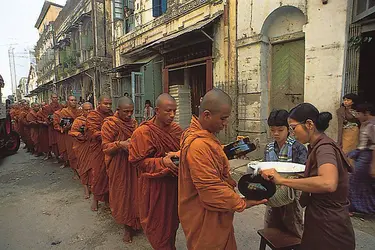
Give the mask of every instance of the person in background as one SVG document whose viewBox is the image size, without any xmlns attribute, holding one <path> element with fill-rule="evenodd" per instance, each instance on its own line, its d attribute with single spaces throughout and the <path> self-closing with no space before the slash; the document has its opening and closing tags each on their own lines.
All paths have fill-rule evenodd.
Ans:
<svg viewBox="0 0 375 250">
<path fill-rule="evenodd" d="M 151 102 L 150 100 L 146 100 L 145 102 L 144 115 L 143 120 L 146 121 L 151 120 L 153 118 L 154 114 L 154 109 L 152 107 Z"/>
<path fill-rule="evenodd" d="M 285 178 L 278 174 L 275 169 L 262 170 L 261 174 L 264 179 L 272 181 L 276 184 L 290 187 L 294 189 L 303 191 L 300 202 L 303 207 L 306 205 L 303 235 L 301 241 L 300 250 L 327 250 L 336 249 L 355 250 L 355 239 L 353 227 L 349 216 L 348 183 L 348 172 L 352 172 L 353 170 L 345 155 L 338 145 L 323 132 L 329 127 L 329 122 L 333 116 L 328 112 L 320 113 L 311 103 L 302 103 L 291 110 L 288 121 L 290 131 L 300 143 L 304 144 L 309 143 L 309 152 L 304 175 L 306 178 L 294 179 Z"/>
<path fill-rule="evenodd" d="M 275 110 L 270 113 L 268 120 L 268 124 L 272 137 L 275 140 L 268 144 L 265 149 L 264 160 L 268 162 L 292 162 L 302 164 L 306 164 L 307 154 L 307 148 L 290 136 L 289 131 L 288 119 L 289 113 L 285 110 Z M 281 207 L 273 207 L 267 206 L 264 219 L 265 223 L 265 228 L 277 228 L 283 231 L 288 231 L 300 238 L 302 237 L 303 229 L 303 209 L 300 204 L 299 205 L 298 197 L 291 203 Z"/>
<path fill-rule="evenodd" d="M 364 104 L 360 104 L 356 106 L 357 116 L 356 116 L 362 124 L 360 129 L 359 144 L 357 149 L 349 154 L 349 157 L 355 160 L 355 172 L 350 177 L 350 189 L 349 191 L 351 204 L 350 209 L 351 212 L 358 212 L 368 214 L 375 214 L 375 108 L 373 104 Z"/>
<path fill-rule="evenodd" d="M 129 94 L 130 93 L 125 92 L 124 95 L 124 97 L 130 97 Z"/>
<path fill-rule="evenodd" d="M 345 154 L 347 154 L 357 148 L 358 143 L 359 133 L 359 127 L 360 123 L 356 117 L 355 110 L 353 109 L 355 105 L 358 100 L 358 95 L 352 93 L 346 94 L 343 98 L 343 102 L 341 106 L 337 111 L 338 121 L 338 143 L 342 148 Z"/>
</svg>

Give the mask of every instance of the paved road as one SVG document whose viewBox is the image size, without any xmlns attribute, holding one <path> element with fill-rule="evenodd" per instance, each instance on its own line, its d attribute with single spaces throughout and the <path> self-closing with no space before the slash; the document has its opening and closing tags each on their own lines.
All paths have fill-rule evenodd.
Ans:
<svg viewBox="0 0 375 250">
<path fill-rule="evenodd" d="M 25 249 L 138 249 L 152 249 L 142 233 L 135 237 L 132 245 L 124 245 L 121 240 L 122 234 L 122 228 L 115 224 L 108 210 L 102 208 L 97 212 L 90 212 L 90 201 L 83 199 L 83 191 L 78 181 L 73 181 L 70 169 L 61 169 L 51 161 L 47 161 L 31 156 L 20 150 L 17 154 L 0 160 L 0 249 L 20 250 Z M 239 250 L 258 249 L 259 239 L 255 230 L 262 228 L 262 221 L 264 210 L 264 205 L 244 211 L 246 212 L 235 215 L 235 227 L 237 243 Z M 375 239 L 372 235 L 357 230 L 358 249 L 374 249 Z M 176 244 L 177 249 L 186 249 L 184 235 L 179 229 Z M 369 223 L 364 220 L 357 220 L 363 224 L 358 224 L 361 229 L 366 228 L 372 234 L 373 222 Z"/>
</svg>

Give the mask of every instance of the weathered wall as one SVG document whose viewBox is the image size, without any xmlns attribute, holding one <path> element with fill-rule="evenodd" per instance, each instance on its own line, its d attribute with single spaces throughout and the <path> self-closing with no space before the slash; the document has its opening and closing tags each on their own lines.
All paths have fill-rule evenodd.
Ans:
<svg viewBox="0 0 375 250">
<path fill-rule="evenodd" d="M 306 102 L 310 102 L 317 106 L 321 111 L 329 111 L 334 114 L 339 105 L 342 86 L 342 76 L 344 64 L 344 50 L 346 30 L 346 1 L 329 1 L 328 5 L 323 5 L 321 1 L 287 0 L 278 1 L 274 0 L 266 0 L 260 1 L 251 0 L 247 1 L 239 1 L 237 8 L 237 46 L 239 97 L 238 104 L 239 134 L 249 135 L 252 139 L 259 139 L 262 147 L 268 140 L 266 119 L 269 113 L 269 92 L 271 81 L 270 63 L 272 46 L 269 37 L 278 37 L 287 34 L 295 34 L 299 31 L 303 31 L 305 38 L 305 67 L 304 98 Z M 284 14 L 271 25 L 270 14 L 284 6 L 295 6 L 305 16 L 305 20 L 302 15 L 290 14 Z M 337 128 L 335 116 L 328 131 L 329 135 L 336 138 Z M 305 25 L 300 25 L 303 21 L 307 21 Z"/>
<path fill-rule="evenodd" d="M 40 35 L 44 30 L 44 26 L 49 24 L 51 21 L 55 21 L 55 20 L 59 14 L 62 9 L 62 8 L 55 6 L 51 5 L 48 10 L 38 30 Z"/>
</svg>

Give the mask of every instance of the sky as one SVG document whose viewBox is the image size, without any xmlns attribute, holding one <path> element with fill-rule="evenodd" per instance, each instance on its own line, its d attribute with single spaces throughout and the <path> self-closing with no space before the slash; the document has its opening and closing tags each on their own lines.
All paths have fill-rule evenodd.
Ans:
<svg viewBox="0 0 375 250">
<path fill-rule="evenodd" d="M 28 55 L 28 51 L 33 49 L 38 39 L 38 30 L 34 27 L 45 0 L 0 0 L 0 74 L 4 77 L 5 87 L 3 90 L 3 96 L 7 96 L 11 94 L 11 78 L 10 73 L 8 51 L 11 45 L 14 49 L 16 70 L 17 86 L 21 77 L 27 77 L 30 63 L 30 60 Z M 49 0 L 63 6 L 66 2 L 66 0 Z"/>
</svg>

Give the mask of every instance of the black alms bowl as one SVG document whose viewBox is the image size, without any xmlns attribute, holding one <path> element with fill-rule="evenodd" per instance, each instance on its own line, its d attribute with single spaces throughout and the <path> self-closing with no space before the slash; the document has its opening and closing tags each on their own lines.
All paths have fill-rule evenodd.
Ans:
<svg viewBox="0 0 375 250">
<path fill-rule="evenodd" d="M 268 199 L 274 195 L 276 191 L 276 186 L 273 182 L 265 180 L 259 175 L 247 174 L 243 176 L 239 180 L 238 184 L 238 188 L 241 194 L 245 196 L 246 199 L 251 200 L 259 200 Z"/>
</svg>

